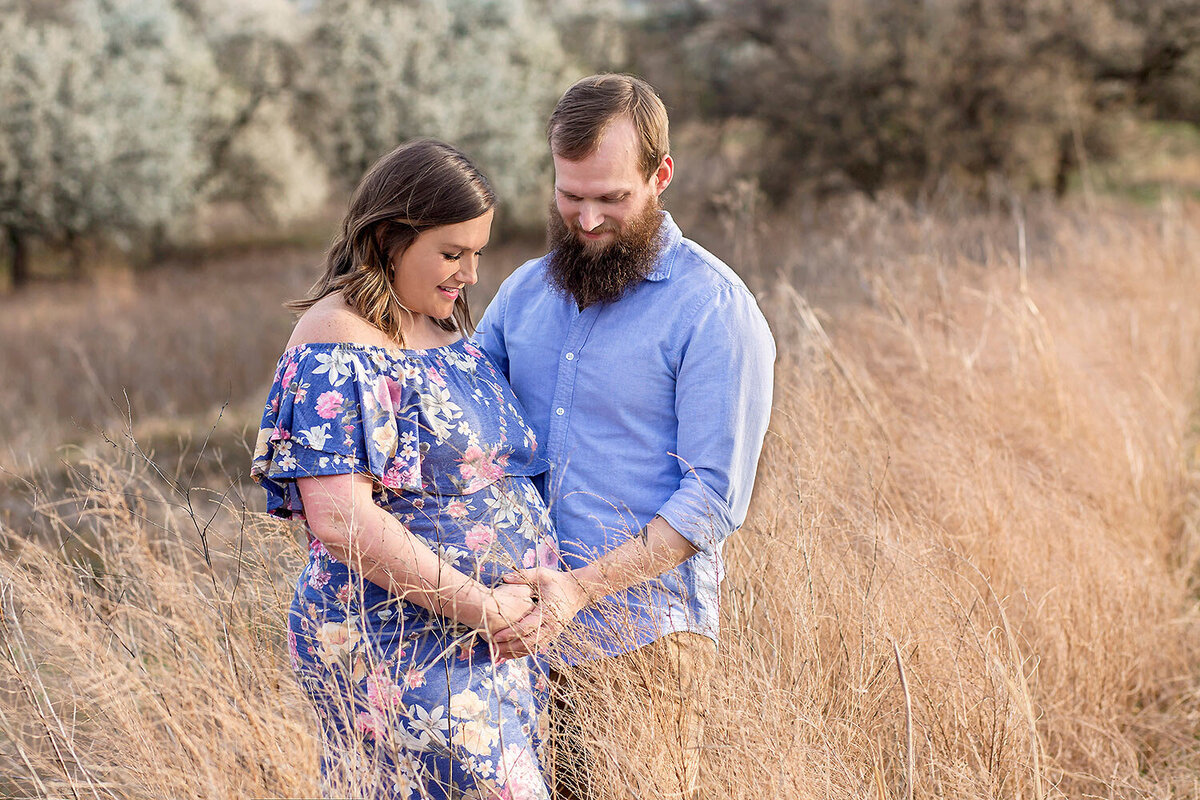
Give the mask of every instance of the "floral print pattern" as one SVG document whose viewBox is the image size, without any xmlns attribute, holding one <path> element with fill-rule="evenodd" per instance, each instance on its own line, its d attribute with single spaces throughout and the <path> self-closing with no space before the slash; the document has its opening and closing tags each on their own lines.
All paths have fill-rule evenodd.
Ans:
<svg viewBox="0 0 1200 800">
<path fill-rule="evenodd" d="M 465 339 L 445 347 L 415 352 L 341 343 L 309 344 L 287 350 L 280 359 L 253 457 L 252 475 L 266 490 L 271 514 L 303 520 L 303 504 L 295 483 L 296 478 L 354 472 L 370 475 L 375 487 L 374 498 L 451 565 L 491 586 L 515 568 L 558 565 L 558 550 L 545 507 L 529 477 L 546 470 L 535 440 L 504 377 L 473 342 Z M 346 775 L 371 774 L 372 798 L 548 798 L 537 760 L 538 724 L 547 685 L 540 663 L 529 657 L 496 664 L 477 634 L 363 580 L 310 535 L 310 559 L 298 578 L 289 616 L 288 647 L 292 666 L 318 712 L 327 744 L 321 766 L 328 793 L 344 792 Z"/>
</svg>

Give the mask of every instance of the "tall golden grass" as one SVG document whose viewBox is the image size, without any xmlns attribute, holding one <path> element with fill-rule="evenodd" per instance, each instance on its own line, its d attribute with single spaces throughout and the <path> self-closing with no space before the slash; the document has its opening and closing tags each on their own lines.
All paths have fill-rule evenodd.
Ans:
<svg viewBox="0 0 1200 800">
<path fill-rule="evenodd" d="M 1200 478 L 1193 459 L 1200 340 L 1200 207 L 1174 202 L 1155 209 L 1041 207 L 983 214 L 924 212 L 882 201 L 764 221 L 752 214 L 729 217 L 738 260 L 760 297 L 779 344 L 776 405 L 749 520 L 728 544 L 721 651 L 708 721 L 701 796 L 828 798 L 1200 797 Z M 71 490 L 47 496 L 9 481 L 35 507 L 4 528 L 0 575 L 0 797 L 306 797 L 317 793 L 316 726 L 288 670 L 281 621 L 303 553 L 291 530 L 242 508 L 240 481 L 194 488 L 185 469 L 158 473 L 133 440 L 115 436 L 111 454 L 71 463 Z M 640 765 L 621 761 L 623 731 L 594 731 L 620 781 Z M 244 339 L 262 335 L 252 321 L 229 319 Z M 628 702 L 618 690 L 605 703 Z"/>
</svg>

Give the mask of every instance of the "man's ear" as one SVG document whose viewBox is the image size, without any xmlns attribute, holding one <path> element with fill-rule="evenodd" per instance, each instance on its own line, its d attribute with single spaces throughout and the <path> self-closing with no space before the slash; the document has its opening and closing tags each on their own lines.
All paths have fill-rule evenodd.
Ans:
<svg viewBox="0 0 1200 800">
<path fill-rule="evenodd" d="M 669 155 L 665 156 L 653 175 L 654 189 L 656 196 L 661 194 L 669 185 L 673 177 L 673 161 Z"/>
</svg>

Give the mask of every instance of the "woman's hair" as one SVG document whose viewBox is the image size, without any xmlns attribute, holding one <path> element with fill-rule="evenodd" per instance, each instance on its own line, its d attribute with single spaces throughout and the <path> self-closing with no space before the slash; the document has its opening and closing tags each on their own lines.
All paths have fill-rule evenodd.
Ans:
<svg viewBox="0 0 1200 800">
<path fill-rule="evenodd" d="M 401 323 L 411 313 L 401 305 L 392 285 L 393 266 L 421 232 L 437 227 L 468 221 L 481 216 L 495 205 L 495 194 L 486 178 L 463 153 L 448 144 L 428 138 L 407 142 L 378 160 L 361 179 L 352 196 L 340 232 L 327 252 L 324 275 L 313 285 L 307 298 L 286 303 L 287 308 L 300 313 L 328 295 L 339 292 L 361 316 L 403 346 Z M 474 330 L 464 289 L 456 299 L 451 319 L 433 321 L 445 330 L 471 334 Z"/>
</svg>

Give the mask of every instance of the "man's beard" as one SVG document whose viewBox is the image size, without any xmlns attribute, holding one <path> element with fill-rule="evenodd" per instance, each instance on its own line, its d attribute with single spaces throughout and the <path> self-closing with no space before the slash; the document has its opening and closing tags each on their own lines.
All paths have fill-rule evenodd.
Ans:
<svg viewBox="0 0 1200 800">
<path fill-rule="evenodd" d="M 658 232 L 661 222 L 661 207 L 657 197 L 652 197 L 642 211 L 627 220 L 611 242 L 601 247 L 593 247 L 579 238 L 579 228 L 568 228 L 554 203 L 550 204 L 547 231 L 549 258 L 547 273 L 551 285 L 563 295 L 573 298 L 581 310 L 595 304 L 612 302 L 620 298 L 629 288 L 643 280 L 652 271 L 659 251 Z"/>
</svg>

